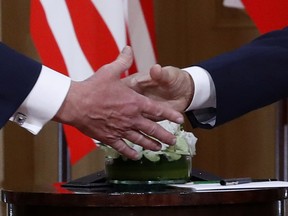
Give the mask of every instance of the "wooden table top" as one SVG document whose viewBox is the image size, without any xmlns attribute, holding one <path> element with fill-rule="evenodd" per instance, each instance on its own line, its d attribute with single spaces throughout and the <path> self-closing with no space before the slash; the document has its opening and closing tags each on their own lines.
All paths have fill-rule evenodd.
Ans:
<svg viewBox="0 0 288 216">
<path fill-rule="evenodd" d="M 56 185 L 44 186 L 35 186 L 28 188 L 20 188 L 2 189 L 1 196 L 2 201 L 6 203 L 26 205 L 68 206 L 83 206 L 106 207 L 153 206 L 188 206 L 234 204 L 275 202 L 274 201 L 287 199 L 287 188 L 281 188 L 261 189 L 253 190 L 219 191 L 195 192 L 191 189 L 167 187 L 143 188 L 115 188 L 111 187 L 105 188 L 71 188 L 67 189 L 55 184 Z"/>
</svg>

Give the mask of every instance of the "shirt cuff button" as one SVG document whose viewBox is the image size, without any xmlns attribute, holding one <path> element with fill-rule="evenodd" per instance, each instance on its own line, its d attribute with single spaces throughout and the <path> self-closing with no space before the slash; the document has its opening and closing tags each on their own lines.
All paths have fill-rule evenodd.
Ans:
<svg viewBox="0 0 288 216">
<path fill-rule="evenodd" d="M 17 113 L 14 118 L 14 122 L 18 124 L 19 125 L 23 125 L 27 118 L 27 116 L 22 113 Z"/>
</svg>

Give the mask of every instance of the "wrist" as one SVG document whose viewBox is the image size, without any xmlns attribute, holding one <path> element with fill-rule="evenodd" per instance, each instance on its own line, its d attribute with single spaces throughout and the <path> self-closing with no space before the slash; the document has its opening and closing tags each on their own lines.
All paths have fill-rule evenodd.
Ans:
<svg viewBox="0 0 288 216">
<path fill-rule="evenodd" d="M 75 94 L 77 91 L 78 87 L 78 83 L 74 81 L 71 81 L 71 84 L 67 94 L 63 102 L 55 116 L 53 117 L 53 121 L 66 124 L 71 124 L 77 120 L 75 120 L 77 116 L 77 115 L 75 111 L 77 107 L 74 103 L 73 101 L 75 101 L 75 97 L 77 97 L 77 94 Z"/>
<path fill-rule="evenodd" d="M 201 109 L 205 108 L 214 107 L 216 106 L 216 96 L 214 83 L 210 76 L 210 74 L 204 69 L 200 67 L 196 66 L 193 66 L 188 68 L 182 69 L 189 73 L 193 82 L 192 84 L 194 89 L 193 92 L 193 97 L 191 102 L 186 111 Z"/>
<path fill-rule="evenodd" d="M 194 95 L 195 88 L 194 87 L 194 81 L 192 77 L 187 71 L 183 70 L 183 71 L 185 75 L 185 86 L 184 84 L 185 88 L 185 107 L 184 111 L 185 110 L 189 107 L 192 102 Z"/>
</svg>

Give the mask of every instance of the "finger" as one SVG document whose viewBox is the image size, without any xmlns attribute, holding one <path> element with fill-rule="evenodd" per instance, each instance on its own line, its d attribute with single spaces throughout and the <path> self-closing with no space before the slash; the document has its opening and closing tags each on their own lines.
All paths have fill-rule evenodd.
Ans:
<svg viewBox="0 0 288 216">
<path fill-rule="evenodd" d="M 109 145 L 122 155 L 128 158 L 135 160 L 137 160 L 139 157 L 138 153 L 124 142 L 124 141 L 120 139 L 118 140 L 112 144 L 109 144 Z"/>
<path fill-rule="evenodd" d="M 161 117 L 153 116 L 152 116 L 148 114 L 143 113 L 142 115 L 144 115 L 142 116 L 155 122 L 161 121 L 164 120 L 166 120 Z"/>
<path fill-rule="evenodd" d="M 129 86 L 135 87 L 135 86 L 137 87 L 142 86 L 140 87 L 145 87 L 158 85 L 158 83 L 154 82 L 156 81 L 152 79 L 150 75 L 151 71 L 152 70 L 157 72 L 155 73 L 161 73 L 161 66 L 158 64 L 154 65 L 153 65 L 150 70 L 150 73 L 139 72 L 131 75 L 127 78 L 129 82 Z"/>
<path fill-rule="evenodd" d="M 151 78 L 149 74 L 143 73 L 139 73 L 139 72 L 131 75 L 130 75 L 123 79 L 121 81 L 130 88 L 139 93 L 142 93 L 143 89 L 144 86 L 145 88 L 145 84 L 143 87 L 143 84 L 150 80 L 151 83 Z"/>
<path fill-rule="evenodd" d="M 167 68 L 163 68 L 159 65 L 155 65 L 151 67 L 150 74 L 151 78 L 158 83 L 165 84 L 169 84 L 171 81 L 171 76 L 168 69 Z"/>
<path fill-rule="evenodd" d="M 127 133 L 125 133 L 125 138 L 133 143 L 134 143 L 141 146 L 145 149 L 147 149 L 157 151 L 161 150 L 162 145 L 154 139 L 151 138 L 138 131 L 136 131 L 130 130 L 132 131 L 127 131 Z"/>
<path fill-rule="evenodd" d="M 166 119 L 176 123 L 181 124 L 184 122 L 184 118 L 182 114 L 179 112 L 167 106 L 165 106 L 159 102 L 153 100 L 148 98 L 143 97 L 146 102 L 143 104 L 142 109 L 142 113 L 145 114 L 152 116 L 153 116 L 157 119 L 158 118 Z"/>
<path fill-rule="evenodd" d="M 159 85 L 152 79 L 151 78 L 150 74 L 146 73 L 141 73 L 139 72 L 132 77 L 131 78 L 131 84 L 135 86 L 147 87 L 148 86 Z"/>
<path fill-rule="evenodd" d="M 116 60 L 109 64 L 103 66 L 102 69 L 109 72 L 115 77 L 120 78 L 121 74 L 128 70 L 131 66 L 133 62 L 133 53 L 131 47 L 127 46 L 121 51 Z"/>
<path fill-rule="evenodd" d="M 121 52 L 114 63 L 121 66 L 118 71 L 118 76 L 119 76 L 124 72 L 128 70 L 131 66 L 133 62 L 133 53 L 131 47 L 127 46 L 121 51 Z"/>
<path fill-rule="evenodd" d="M 173 145 L 176 144 L 176 139 L 175 135 L 172 134 L 166 130 L 161 126 L 157 123 L 147 119 L 143 118 L 142 120 L 139 120 L 137 126 L 136 124 L 136 128 L 147 135 L 148 135 L 164 143 L 169 145 Z M 148 143 L 149 147 L 149 148 L 153 145 L 155 145 L 155 142 L 150 142 Z M 136 143 L 140 145 L 142 144 L 140 143 Z M 144 140 L 145 136 L 144 138 L 140 137 Z M 146 141 L 148 142 L 149 141 L 145 140 Z"/>
</svg>

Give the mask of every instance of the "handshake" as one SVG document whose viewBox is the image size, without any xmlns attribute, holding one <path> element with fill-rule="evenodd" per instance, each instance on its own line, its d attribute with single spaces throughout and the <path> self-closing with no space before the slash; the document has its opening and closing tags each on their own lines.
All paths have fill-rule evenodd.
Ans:
<svg viewBox="0 0 288 216">
<path fill-rule="evenodd" d="M 120 80 L 121 75 L 131 67 L 133 59 L 133 54 L 130 47 L 126 47 L 121 53 L 115 61 L 102 67 L 93 75 L 89 78 L 83 81 L 77 82 L 72 81 L 69 91 L 62 105 L 53 120 L 59 122 L 71 125 L 75 127 L 88 136 L 109 145 L 121 154 L 132 159 L 137 159 L 138 155 L 136 151 L 128 146 L 123 139 L 125 139 L 137 144 L 148 150 L 157 150 L 161 149 L 161 144 L 155 140 L 172 145 L 176 143 L 176 137 L 160 126 L 156 121 L 167 120 L 180 124 L 184 121 L 183 113 L 190 104 L 192 100 L 194 92 L 194 84 L 190 75 L 184 71 L 174 67 L 162 67 L 158 65 L 151 66 L 150 73 L 139 72 Z"/>
</svg>

